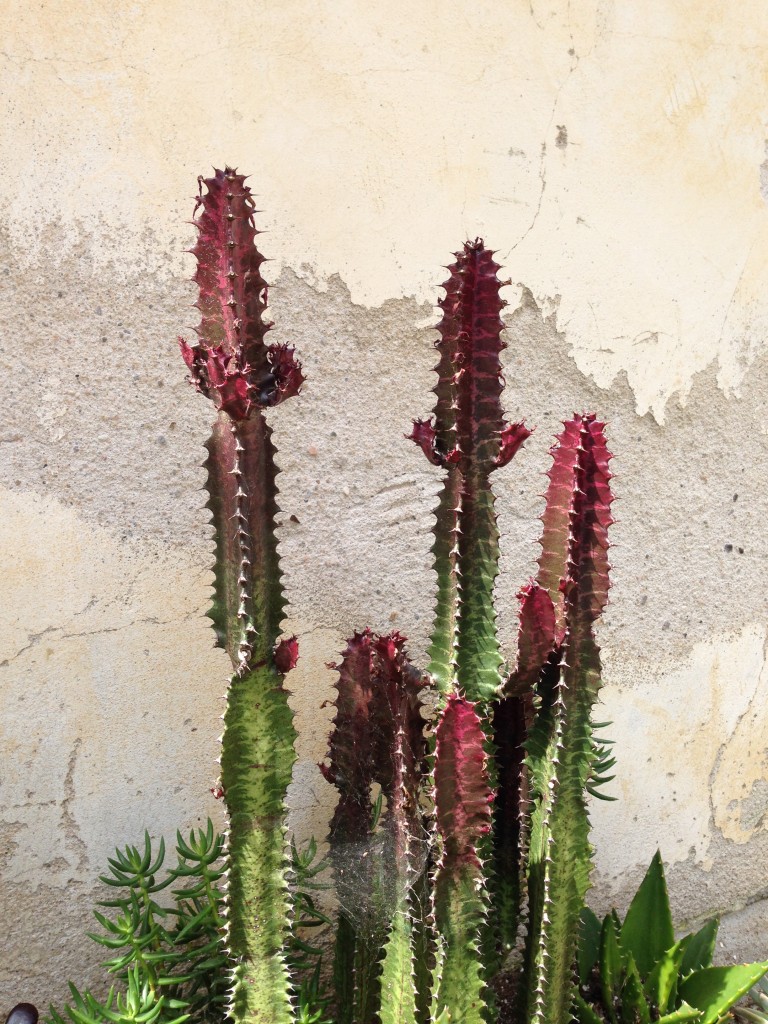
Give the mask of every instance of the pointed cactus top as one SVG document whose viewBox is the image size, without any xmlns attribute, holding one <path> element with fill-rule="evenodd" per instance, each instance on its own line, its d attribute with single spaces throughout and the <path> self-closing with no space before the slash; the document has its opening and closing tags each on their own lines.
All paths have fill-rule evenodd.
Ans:
<svg viewBox="0 0 768 1024">
<path fill-rule="evenodd" d="M 607 448 L 603 423 L 592 413 L 576 414 L 566 422 L 551 451 L 553 462 L 547 474 L 549 478 L 545 510 L 541 517 L 543 525 L 539 563 L 538 584 L 549 592 L 555 611 L 557 636 L 560 640 L 565 627 L 566 605 L 569 595 L 573 598 L 580 580 L 584 591 L 580 598 L 589 619 L 596 620 L 605 608 L 609 586 L 608 529 L 613 522 L 609 462 L 612 457 Z"/>
<path fill-rule="evenodd" d="M 480 238 L 455 253 L 456 261 L 448 267 L 449 277 L 443 286 L 446 294 L 439 302 L 443 314 L 437 329 L 440 335 L 435 344 L 440 356 L 436 369 L 438 381 L 433 390 L 437 398 L 433 418 L 415 421 L 410 438 L 418 444 L 433 464 L 441 465 L 477 463 L 489 471 L 510 461 L 530 433 L 523 423 L 505 425 L 500 400 L 504 385 L 500 355 L 506 344 L 500 337 L 504 326 L 499 313 L 506 304 L 500 296 L 499 266 Z"/>
<path fill-rule="evenodd" d="M 247 419 L 253 410 L 273 406 L 298 393 L 304 378 L 293 349 L 284 345 L 267 345 L 264 338 L 273 325 L 264 319 L 267 303 L 268 287 L 260 273 L 264 258 L 256 247 L 255 210 L 250 188 L 245 183 L 245 176 L 228 167 L 223 171 L 216 169 L 213 178 L 199 179 L 200 191 L 196 208 L 197 243 L 192 251 L 198 262 L 195 280 L 199 287 L 198 307 L 201 313 L 197 344 L 191 346 L 179 338 L 182 354 L 196 388 L 235 420 Z"/>
</svg>

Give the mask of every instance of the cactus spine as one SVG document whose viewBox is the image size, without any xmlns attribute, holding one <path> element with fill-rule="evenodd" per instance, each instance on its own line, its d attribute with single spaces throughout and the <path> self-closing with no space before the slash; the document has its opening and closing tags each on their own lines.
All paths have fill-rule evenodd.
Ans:
<svg viewBox="0 0 768 1024">
<path fill-rule="evenodd" d="M 218 413 L 207 447 L 207 488 L 215 535 L 215 582 L 211 616 L 218 644 L 228 652 L 234 668 L 227 695 L 221 758 L 221 784 L 229 818 L 228 842 L 227 943 L 232 971 L 229 1012 L 234 1021 L 289 1024 L 294 1018 L 284 951 L 288 918 L 284 827 L 285 797 L 293 766 L 295 733 L 282 675 L 296 663 L 296 638 L 279 641 L 284 602 L 275 531 L 277 504 L 275 449 L 263 410 L 297 393 L 304 378 L 290 348 L 264 343 L 271 324 L 265 321 L 267 287 L 259 270 L 264 259 L 256 248 L 253 199 L 243 176 L 229 168 L 200 183 L 196 272 L 201 316 L 196 346 L 179 341 L 195 387 L 213 401 Z"/>
</svg>

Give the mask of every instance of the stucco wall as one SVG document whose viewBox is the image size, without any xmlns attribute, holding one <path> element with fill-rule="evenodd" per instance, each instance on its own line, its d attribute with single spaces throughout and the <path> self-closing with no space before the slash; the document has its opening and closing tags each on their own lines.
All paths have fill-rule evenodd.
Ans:
<svg viewBox="0 0 768 1024">
<path fill-rule="evenodd" d="M 518 588 L 533 569 L 545 454 L 560 417 L 587 406 L 609 418 L 618 498 L 612 602 L 600 631 L 606 670 L 605 710 L 619 754 L 618 803 L 595 808 L 596 901 L 624 900 L 659 844 L 680 919 L 745 907 L 768 893 L 768 665 L 766 661 L 768 550 L 768 162 L 768 11 L 763 4 L 692 0 L 514 0 L 505 4 L 391 0 L 388 4 L 177 0 L 110 5 L 78 0 L 32 4 L 2 0 L 1 355 L 3 378 L 0 611 L 0 920 L 0 1003 L 61 998 L 67 976 L 87 982 L 100 955 L 83 938 L 98 875 L 114 845 L 193 826 L 221 809 L 210 795 L 226 665 L 205 624 L 210 558 L 200 463 L 211 410 L 186 384 L 174 337 L 193 322 L 189 220 L 196 175 L 227 161 L 253 173 L 279 340 L 296 343 L 309 378 L 304 394 L 272 415 L 280 450 L 283 554 L 291 603 L 287 628 L 300 636 L 302 658 L 291 682 L 301 735 L 292 804 L 296 829 L 324 835 L 330 792 L 314 765 L 324 752 L 332 674 L 325 668 L 352 627 L 400 628 L 422 657 L 431 614 L 430 519 L 437 474 L 402 436 L 411 418 L 430 409 L 434 302 L 448 254 L 468 236 L 484 235 L 508 272 L 507 408 L 539 427 L 521 455 L 496 480 L 502 534 L 501 632 L 510 652 Z M 757 906 L 730 920 L 722 955 L 766 954 L 768 911 Z"/>
</svg>

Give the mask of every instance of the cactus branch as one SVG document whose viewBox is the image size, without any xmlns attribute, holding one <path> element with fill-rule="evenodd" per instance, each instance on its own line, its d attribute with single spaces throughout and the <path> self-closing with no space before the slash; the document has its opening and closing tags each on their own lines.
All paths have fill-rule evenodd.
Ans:
<svg viewBox="0 0 768 1024">
<path fill-rule="evenodd" d="M 366 630 L 350 639 L 338 668 L 336 715 L 329 745 L 329 765 L 321 767 L 326 778 L 337 786 L 339 799 L 330 830 L 331 855 L 340 903 L 340 919 L 336 953 L 337 990 L 346 988 L 345 1001 L 339 999 L 339 1023 L 373 1021 L 380 997 L 382 1020 L 407 1020 L 415 1014 L 413 939 L 418 924 L 413 913 L 414 887 L 418 879 L 417 853 L 425 838 L 419 803 L 426 751 L 420 700 L 423 678 L 407 661 L 402 635 L 377 636 Z M 383 819 L 376 821 L 371 789 L 377 785 L 387 806 Z"/>
<path fill-rule="evenodd" d="M 497 638 L 493 588 L 498 569 L 498 532 L 489 473 L 510 461 L 530 432 L 522 423 L 505 426 L 500 399 L 504 384 L 501 370 L 502 332 L 499 266 L 480 240 L 466 243 L 449 269 L 436 344 L 439 354 L 434 419 L 415 421 L 411 436 L 432 462 L 446 470 L 436 515 L 434 561 L 438 582 L 429 671 L 444 694 L 457 689 L 472 699 L 491 699 L 499 689 L 501 658 Z"/>
<path fill-rule="evenodd" d="M 610 475 L 603 426 L 591 415 L 575 416 L 564 428 L 559 447 L 553 450 L 550 495 L 555 509 L 546 511 L 542 561 L 552 582 L 557 572 L 548 544 L 562 548 L 561 530 L 551 525 L 567 508 L 567 568 L 558 595 L 562 594 L 563 634 L 558 665 L 553 658 L 539 685 L 541 710 L 529 737 L 527 763 L 531 781 L 532 812 L 528 874 L 529 922 L 525 986 L 530 1024 L 569 1024 L 573 996 L 572 973 L 580 913 L 589 883 L 591 851 L 585 793 L 594 754 L 590 716 L 600 688 L 600 658 L 592 627 L 606 605 L 609 582 L 607 531 L 612 522 Z M 570 483 L 564 467 L 570 466 Z"/>
<path fill-rule="evenodd" d="M 214 596 L 210 613 L 219 645 L 228 650 L 234 669 L 227 695 L 221 758 L 221 787 L 228 811 L 226 933 L 232 976 L 228 1010 L 234 1021 L 252 1024 L 291 1024 L 294 1018 L 285 952 L 288 924 L 287 864 L 284 829 L 285 797 L 295 758 L 295 732 L 282 677 L 297 661 L 296 638 L 279 641 L 284 604 L 275 528 L 277 501 L 275 450 L 263 411 L 297 392 L 303 379 L 291 348 L 264 344 L 271 324 L 264 320 L 268 287 L 259 272 L 264 259 L 256 248 L 253 201 L 244 176 L 229 168 L 200 183 L 195 249 L 201 318 L 196 346 L 180 340 L 181 351 L 196 389 L 211 399 L 218 413 L 207 447 L 207 488 L 215 535 Z"/>
<path fill-rule="evenodd" d="M 492 792 L 489 784 L 484 732 L 475 704 L 455 695 L 448 698 L 436 730 L 435 778 L 435 810 L 439 848 L 439 858 L 434 879 L 434 913 L 438 950 L 435 974 L 435 1018 L 444 1012 L 448 1019 L 474 1024 L 484 1021 L 487 993 L 479 951 L 480 938 L 487 911 L 484 889 L 484 871 L 479 849 L 490 829 Z"/>
</svg>

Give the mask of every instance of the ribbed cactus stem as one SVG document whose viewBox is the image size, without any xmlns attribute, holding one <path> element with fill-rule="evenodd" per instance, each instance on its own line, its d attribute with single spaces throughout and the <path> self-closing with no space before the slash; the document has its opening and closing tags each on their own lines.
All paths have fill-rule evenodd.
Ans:
<svg viewBox="0 0 768 1024">
<path fill-rule="evenodd" d="M 340 904 L 335 961 L 338 1024 L 369 1024 L 378 1019 L 384 1024 L 415 1024 L 416 1007 L 414 941 L 419 925 L 413 912 L 414 888 L 418 882 L 417 855 L 425 840 L 420 800 L 425 770 L 426 747 L 420 697 L 425 680 L 409 663 L 405 651 L 405 640 L 398 632 L 379 637 L 366 630 L 351 637 L 338 666 L 336 713 L 329 746 L 329 764 L 320 766 L 325 776 L 339 790 L 339 800 L 330 826 L 330 851 Z M 387 811 L 374 825 L 373 785 L 379 786 Z"/>
<path fill-rule="evenodd" d="M 490 829 L 492 792 L 489 784 L 488 765 L 482 723 L 475 704 L 455 695 L 448 698 L 437 726 L 434 775 L 434 791 L 438 860 L 433 881 L 433 912 L 437 946 L 437 961 L 434 974 L 434 994 L 433 1017 L 438 1020 L 460 1021 L 464 1024 L 483 1024 L 486 1019 L 488 994 L 486 974 L 480 953 L 481 935 L 488 911 L 484 867 L 480 854 L 481 847 Z"/>
<path fill-rule="evenodd" d="M 221 758 L 221 787 L 228 812 L 226 934 L 232 973 L 228 1012 L 233 1021 L 254 1024 L 291 1024 L 295 1017 L 284 950 L 288 933 L 287 859 L 285 845 L 285 798 L 295 758 L 295 731 L 282 676 L 296 664 L 296 638 L 278 643 L 285 604 L 275 532 L 277 505 L 275 450 L 263 411 L 297 392 L 304 378 L 290 348 L 264 343 L 271 324 L 263 320 L 267 288 L 259 270 L 264 259 L 256 248 L 252 198 L 243 176 L 228 167 L 201 183 L 196 254 L 201 318 L 197 345 L 179 344 L 196 388 L 213 401 L 218 413 L 207 447 L 207 488 L 215 535 L 214 595 L 210 614 L 219 644 L 227 650 L 234 668 L 227 695 Z"/>
<path fill-rule="evenodd" d="M 437 598 L 430 650 L 429 672 L 445 695 L 456 690 L 475 700 L 491 700 L 499 690 L 502 659 L 498 644 L 493 589 L 498 570 L 498 534 L 490 473 L 509 462 L 530 432 L 522 423 L 505 426 L 500 398 L 504 386 L 500 358 L 503 348 L 501 311 L 505 304 L 500 295 L 499 267 L 492 254 L 480 240 L 466 243 L 449 269 L 436 344 L 439 354 L 434 419 L 415 421 L 411 436 L 431 462 L 446 470 L 436 513 L 434 563 L 437 579 Z"/>
<path fill-rule="evenodd" d="M 556 559 L 550 556 L 550 542 L 562 549 L 562 521 L 567 523 L 565 571 L 555 593 L 562 601 L 562 638 L 538 685 L 541 709 L 528 739 L 526 762 L 530 775 L 532 809 L 528 863 L 529 925 L 524 989 L 529 1024 L 569 1024 L 574 993 L 573 969 L 579 920 L 591 873 L 591 851 L 585 793 L 594 754 L 591 732 L 591 714 L 600 686 L 600 658 L 592 627 L 608 601 L 609 574 L 607 530 L 613 521 L 610 510 L 612 499 L 603 425 L 589 414 L 568 422 L 553 455 L 545 523 L 540 581 L 554 588 Z"/>
</svg>

